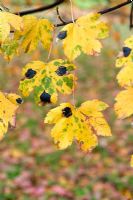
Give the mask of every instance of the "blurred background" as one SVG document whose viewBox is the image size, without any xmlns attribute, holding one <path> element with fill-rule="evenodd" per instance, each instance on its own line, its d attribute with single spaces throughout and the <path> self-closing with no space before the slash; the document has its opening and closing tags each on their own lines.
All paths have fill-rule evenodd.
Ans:
<svg viewBox="0 0 133 200">
<path fill-rule="evenodd" d="M 77 76 L 78 74 L 78 86 L 75 94 L 76 104 L 79 105 L 84 101 L 91 99 L 99 99 L 109 104 L 110 108 L 104 113 L 112 129 L 113 136 L 110 138 L 99 138 L 99 146 L 90 153 L 85 154 L 81 152 L 77 145 L 74 144 L 66 150 L 62 151 L 57 150 L 50 135 L 50 127 L 44 124 L 43 120 L 51 106 L 40 107 L 35 104 L 32 96 L 26 99 L 24 103 L 19 110 L 17 117 L 17 122 L 16 129 L 10 129 L 0 144 L 0 200 L 133 200 L 133 169 L 130 168 L 130 157 L 133 151 L 133 135 L 132 118 L 127 119 L 122 121 L 117 119 L 113 109 L 114 99 L 116 95 L 120 90 L 116 80 L 116 76 L 119 69 L 115 69 L 115 61 L 118 54 L 122 49 L 123 41 L 133 33 L 129 28 L 129 18 L 131 4 L 118 10 L 103 16 L 103 20 L 107 21 L 110 27 L 110 36 L 103 43 L 104 47 L 100 56 L 94 57 L 82 55 L 74 62 L 78 67 Z M 16 56 L 9 64 L 1 55 L 0 60 L 0 89 L 5 92 L 17 92 L 23 66 L 32 60 L 38 60 L 47 61 L 48 53 L 40 46 L 36 51 L 28 55 L 23 54 L 18 57 Z M 97 11 L 113 6 L 124 1 L 106 0 L 73 0 L 75 18 L 84 14 L 91 12 L 92 10 Z M 9 8 L 11 12 L 18 11 L 52 3 L 52 0 L 4 0 L 4 5 Z M 59 6 L 60 15 L 66 20 L 70 20 L 71 18 L 69 1 Z M 51 59 L 58 58 L 65 58 L 62 49 L 61 44 L 55 42 L 51 56 Z M 57 17 L 56 8 L 40 13 L 35 15 L 48 18 L 55 23 Z M 72 102 L 73 96 L 61 96 L 58 103 L 68 101 Z M 57 27 L 56 34 L 61 30 Z"/>
</svg>

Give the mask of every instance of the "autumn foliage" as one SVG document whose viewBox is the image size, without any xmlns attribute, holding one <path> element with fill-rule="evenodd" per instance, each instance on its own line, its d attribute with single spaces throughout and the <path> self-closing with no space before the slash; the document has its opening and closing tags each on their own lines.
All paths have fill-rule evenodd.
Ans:
<svg viewBox="0 0 133 200">
<path fill-rule="evenodd" d="M 86 54 L 89 56 L 97 56 L 100 54 L 102 47 L 102 40 L 109 36 L 109 28 L 106 22 L 104 22 L 100 13 L 92 12 L 92 13 L 79 17 L 78 19 L 65 25 L 56 36 L 57 42 L 62 43 L 65 59 L 59 58 L 52 60 L 34 60 L 24 66 L 22 70 L 20 83 L 18 89 L 24 99 L 33 93 L 34 95 L 35 103 L 39 106 L 47 106 L 47 104 L 58 104 L 58 94 L 68 95 L 73 94 L 75 90 L 78 90 L 77 84 L 78 78 L 75 71 L 78 71 L 78 66 L 75 66 L 74 61 L 77 58 L 82 54 Z M 51 109 L 44 120 L 44 123 L 55 124 L 51 131 L 51 135 L 56 145 L 59 149 L 64 149 L 72 144 L 75 139 L 84 152 L 89 151 L 98 145 L 98 137 L 101 136 L 107 137 L 112 135 L 111 130 L 102 112 L 109 107 L 107 104 L 100 100 L 95 99 L 91 100 L 85 99 L 87 100 L 78 107 L 68 102 L 64 103 L 64 102 L 55 108 Z M 22 53 L 30 53 L 37 49 L 40 42 L 45 51 L 50 52 L 53 42 L 53 37 L 55 29 L 55 24 L 50 20 L 29 15 L 22 17 L 3 10 L 0 13 L 0 52 L 9 62 L 16 56 L 18 56 Z M 123 119 L 132 115 L 133 113 L 133 36 L 130 36 L 125 42 L 121 53 L 116 60 L 116 67 L 121 68 L 117 76 L 118 84 L 124 89 L 116 96 L 114 108 L 118 117 Z M 0 103 L 1 107 L 0 116 L 0 139 L 2 139 L 7 131 L 9 124 L 13 126 L 15 119 L 15 114 L 18 107 L 22 102 L 21 97 L 15 94 L 7 94 L 3 92 L 0 93 Z M 124 105 L 126 101 L 127 106 Z"/>
</svg>

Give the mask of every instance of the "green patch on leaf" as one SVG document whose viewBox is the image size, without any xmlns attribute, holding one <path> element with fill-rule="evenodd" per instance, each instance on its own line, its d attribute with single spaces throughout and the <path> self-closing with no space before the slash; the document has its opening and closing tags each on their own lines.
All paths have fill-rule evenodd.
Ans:
<svg viewBox="0 0 133 200">
<path fill-rule="evenodd" d="M 67 77 L 63 77 L 63 81 L 65 82 L 68 87 L 72 89 L 73 87 L 73 80 Z"/>
<path fill-rule="evenodd" d="M 55 83 L 59 86 L 62 86 L 63 85 L 63 81 L 61 80 L 59 80 Z"/>
</svg>

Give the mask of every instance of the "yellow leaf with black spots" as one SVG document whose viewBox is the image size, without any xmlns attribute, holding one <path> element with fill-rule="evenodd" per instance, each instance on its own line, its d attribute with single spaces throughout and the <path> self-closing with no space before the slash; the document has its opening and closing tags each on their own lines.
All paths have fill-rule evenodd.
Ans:
<svg viewBox="0 0 133 200">
<path fill-rule="evenodd" d="M 79 108 L 75 108 L 74 106 L 69 103 L 63 103 L 59 106 L 51 110 L 50 110 L 45 119 L 44 122 L 50 124 L 55 124 L 51 132 L 51 136 L 53 137 L 55 143 L 59 149 L 64 149 L 71 145 L 75 139 L 76 140 L 77 140 L 82 150 L 85 151 L 91 150 L 95 147 L 96 147 L 98 143 L 98 139 L 97 135 L 107 136 L 111 136 L 111 132 L 109 127 L 101 112 L 99 112 L 107 108 L 107 105 L 97 100 L 93 100 L 95 101 L 88 101 L 82 104 Z"/>
<path fill-rule="evenodd" d="M 58 93 L 59 92 L 63 94 L 71 94 L 75 87 L 76 83 L 76 77 L 71 73 L 76 67 L 72 64 L 67 61 L 59 59 L 58 60 L 54 60 L 48 63 L 44 63 L 40 61 L 34 61 L 28 64 L 23 68 L 22 73 L 23 78 L 20 82 L 20 84 L 19 88 L 23 96 L 29 96 L 32 91 L 34 91 L 35 101 L 41 105 L 45 105 L 45 103 L 57 103 Z"/>
<path fill-rule="evenodd" d="M 85 16 L 83 16 L 77 19 L 75 23 L 71 23 L 65 26 L 58 35 L 57 38 L 61 40 L 63 40 L 63 44 L 64 52 L 67 57 L 69 60 L 73 60 L 77 58 L 81 53 L 84 53 L 88 55 L 96 55 L 100 53 L 102 46 L 100 40 L 107 37 L 108 35 L 108 27 L 106 23 L 100 21 L 100 14 L 96 14 L 92 13 Z"/>
<path fill-rule="evenodd" d="M 116 61 L 116 67 L 121 67 L 127 65 L 125 66 L 129 65 L 129 63 L 133 62 L 133 36 L 132 36 L 128 38 L 127 38 L 124 43 L 124 45 L 122 49 L 122 51 L 118 57 Z"/>
<path fill-rule="evenodd" d="M 22 71 L 22 80 L 20 82 L 19 88 L 22 93 L 23 96 L 29 96 L 29 95 L 33 90 L 36 87 L 41 85 L 41 79 L 44 77 L 42 73 L 40 72 L 43 70 L 45 70 L 45 63 L 44 63 L 40 61 L 34 61 L 30 63 L 25 66 Z"/>
</svg>

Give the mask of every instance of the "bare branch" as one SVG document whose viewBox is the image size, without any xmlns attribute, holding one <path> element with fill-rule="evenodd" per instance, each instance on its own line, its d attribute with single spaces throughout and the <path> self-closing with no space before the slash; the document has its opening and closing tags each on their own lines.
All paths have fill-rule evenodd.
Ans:
<svg viewBox="0 0 133 200">
<path fill-rule="evenodd" d="M 35 13 L 40 12 L 47 10 L 48 10 L 57 6 L 65 1 L 66 0 L 57 0 L 52 4 L 48 5 L 37 8 L 32 9 L 28 10 L 21 11 L 19 12 L 15 12 L 14 14 L 22 16 Z"/>
<path fill-rule="evenodd" d="M 130 19 L 130 29 L 132 29 L 133 27 L 133 2 L 131 6 Z"/>
<path fill-rule="evenodd" d="M 127 0 L 127 1 L 118 5 L 111 8 L 106 9 L 98 12 L 98 13 L 102 14 L 102 15 L 113 11 L 121 8 L 122 7 L 123 7 L 133 2 L 133 0 Z"/>
<path fill-rule="evenodd" d="M 63 20 L 59 12 L 59 7 L 56 8 L 57 14 L 57 15 L 60 21 L 65 25 L 66 22 Z"/>
<path fill-rule="evenodd" d="M 132 3 L 133 3 L 133 0 L 127 0 L 127 1 L 118 5 L 111 8 L 106 9 L 98 12 L 98 13 L 102 15 L 116 10 L 120 9 L 120 8 Z M 64 23 L 60 23 L 55 25 L 57 27 L 66 25 L 70 23 L 73 23 L 72 20 Z M 75 21 L 78 19 L 73 20 Z"/>
<path fill-rule="evenodd" d="M 13 13 L 21 16 L 34 13 L 41 12 L 55 7 L 64 2 L 66 1 L 64 0 L 56 0 L 53 4 L 45 6 L 41 6 L 43 7 L 27 10 L 26 10 L 15 13 Z M 132 3 L 133 3 L 133 0 L 127 0 L 127 1 L 117 5 L 111 8 L 106 9 L 98 12 L 98 13 L 102 15 L 116 10 L 120 9 L 120 8 Z M 59 13 L 58 7 L 57 9 L 57 14 L 61 22 L 62 23 L 56 24 L 55 23 L 55 27 L 58 27 L 66 25 L 70 23 L 73 23 L 72 20 L 65 22 L 61 17 Z M 131 25 L 132 19 L 132 13 L 130 16 L 130 27 L 131 29 L 133 25 Z M 78 19 L 74 19 L 75 22 Z"/>
</svg>

